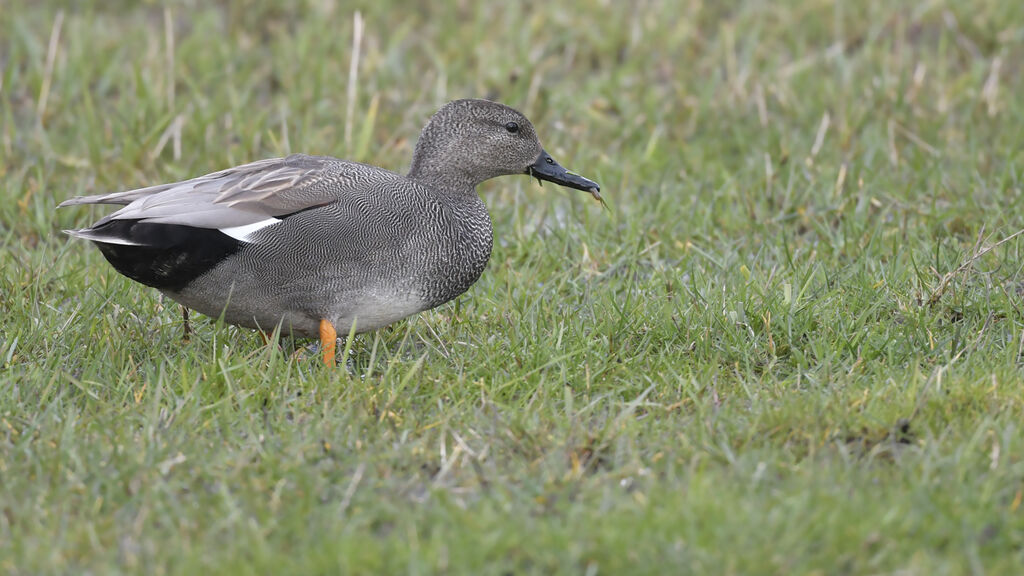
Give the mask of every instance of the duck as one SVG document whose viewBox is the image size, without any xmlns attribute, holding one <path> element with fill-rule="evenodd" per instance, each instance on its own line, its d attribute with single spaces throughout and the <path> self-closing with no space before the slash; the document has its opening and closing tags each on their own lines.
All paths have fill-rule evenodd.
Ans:
<svg viewBox="0 0 1024 576">
<path fill-rule="evenodd" d="M 70 198 L 58 207 L 99 204 L 123 206 L 86 228 L 64 230 L 65 234 L 92 242 L 116 271 L 134 281 L 157 290 L 189 309 L 237 326 L 319 339 L 324 365 L 334 366 L 338 333 L 372 331 L 446 303 L 466 292 L 481 277 L 492 252 L 493 230 L 489 213 L 476 188 L 483 182 L 499 176 L 520 174 L 589 193 L 603 204 L 598 183 L 564 169 L 542 146 L 533 125 L 522 113 L 507 105 L 483 99 L 464 99 L 447 102 L 426 123 L 415 146 L 411 165 L 405 174 L 362 163 L 330 157 L 299 154 L 260 160 L 182 181 L 118 192 Z"/>
</svg>

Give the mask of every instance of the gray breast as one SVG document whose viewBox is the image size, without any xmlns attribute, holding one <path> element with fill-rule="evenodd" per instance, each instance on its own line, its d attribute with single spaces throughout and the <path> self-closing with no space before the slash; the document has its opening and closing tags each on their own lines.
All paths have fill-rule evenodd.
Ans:
<svg viewBox="0 0 1024 576">
<path fill-rule="evenodd" d="M 475 196 L 469 200 L 450 205 L 435 204 L 424 226 L 437 228 L 437 245 L 410 246 L 410 258 L 416 259 L 415 254 L 425 254 L 420 272 L 420 294 L 427 308 L 433 308 L 451 300 L 465 292 L 481 275 L 490 257 L 493 240 L 492 224 L 483 202 Z"/>
</svg>

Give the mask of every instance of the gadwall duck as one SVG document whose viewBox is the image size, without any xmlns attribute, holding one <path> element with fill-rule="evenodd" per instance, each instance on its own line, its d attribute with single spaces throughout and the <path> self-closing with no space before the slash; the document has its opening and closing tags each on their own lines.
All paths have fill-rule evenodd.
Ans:
<svg viewBox="0 0 1024 576">
<path fill-rule="evenodd" d="M 474 188 L 482 182 L 501 175 L 524 174 L 588 192 L 601 201 L 598 184 L 564 169 L 543 149 L 529 119 L 511 107 L 485 100 L 469 99 L 447 103 L 426 124 L 417 143 L 409 172 L 405 176 L 379 167 L 323 156 L 296 155 L 258 161 L 184 181 L 109 194 L 72 198 L 59 205 L 112 204 L 125 206 L 88 227 L 64 232 L 93 242 L 116 270 L 131 279 L 156 289 L 186 307 L 239 326 L 320 338 L 326 365 L 334 365 L 337 332 L 374 330 L 449 301 L 464 293 L 482 274 L 492 249 L 492 225 L 487 209 Z"/>
</svg>

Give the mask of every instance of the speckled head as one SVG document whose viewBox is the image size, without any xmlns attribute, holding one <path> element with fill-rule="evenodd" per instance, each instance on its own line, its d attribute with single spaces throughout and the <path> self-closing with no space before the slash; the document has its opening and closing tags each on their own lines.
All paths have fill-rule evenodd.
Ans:
<svg viewBox="0 0 1024 576">
<path fill-rule="evenodd" d="M 543 149 L 532 124 L 525 116 L 513 108 L 494 102 L 478 99 L 464 99 L 450 102 L 441 108 L 424 127 L 416 147 L 408 176 L 412 179 L 434 183 L 447 189 L 471 190 L 483 181 L 502 175 L 527 174 L 565 186 L 595 193 L 600 189 L 596 183 L 572 173 L 562 167 Z"/>
</svg>

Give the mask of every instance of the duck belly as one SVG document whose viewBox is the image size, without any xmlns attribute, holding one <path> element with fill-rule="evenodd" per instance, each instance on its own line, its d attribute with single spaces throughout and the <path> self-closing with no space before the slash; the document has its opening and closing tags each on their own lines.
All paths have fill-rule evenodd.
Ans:
<svg viewBox="0 0 1024 576">
<path fill-rule="evenodd" d="M 258 274 L 236 270 L 226 265 L 224 270 L 217 269 L 197 279 L 178 292 L 164 291 L 168 296 L 187 307 L 214 318 L 222 318 L 227 323 L 271 332 L 280 325 L 281 333 L 307 337 L 318 337 L 320 319 L 326 319 L 332 323 L 339 334 L 347 334 L 355 323 L 357 334 L 378 329 L 429 308 L 416 290 L 404 288 L 402 282 L 368 286 L 364 284 L 358 289 L 352 289 L 349 282 L 328 276 L 271 280 Z"/>
</svg>

